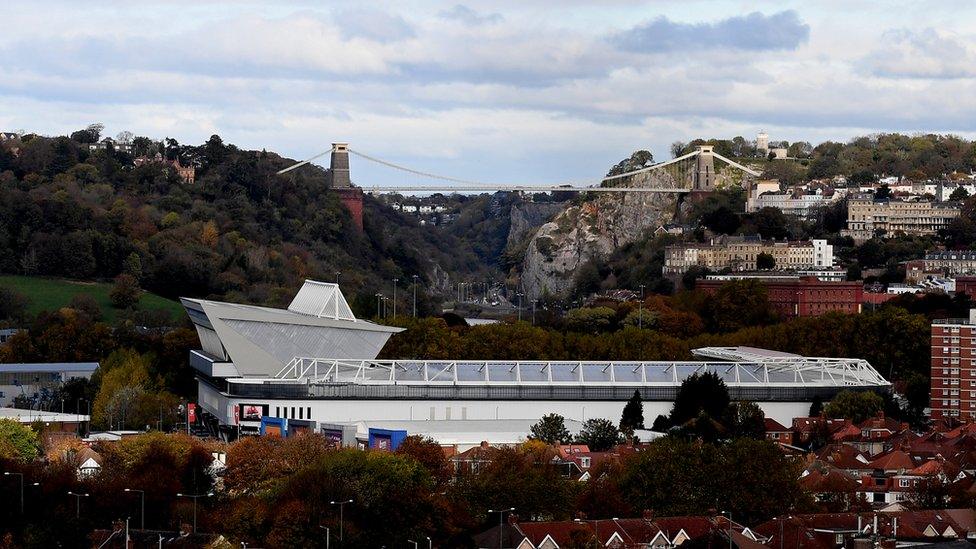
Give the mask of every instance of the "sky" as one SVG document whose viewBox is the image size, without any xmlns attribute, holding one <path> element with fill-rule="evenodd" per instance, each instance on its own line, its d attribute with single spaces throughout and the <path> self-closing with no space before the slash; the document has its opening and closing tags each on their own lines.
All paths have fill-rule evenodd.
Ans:
<svg viewBox="0 0 976 549">
<path fill-rule="evenodd" d="M 77 2 L 4 0 L 0 5 L 0 130 L 60 135 L 99 121 L 110 136 L 122 131 L 198 145 L 214 134 L 243 148 L 272 150 L 293 158 L 305 158 L 328 149 L 332 142 L 349 142 L 352 149 L 429 172 L 498 183 L 546 183 L 595 179 L 636 149 L 650 149 L 658 161 L 669 158 L 669 143 L 703 137 L 753 137 L 762 129 L 774 140 L 821 142 L 886 131 L 955 133 L 973 138 L 976 127 L 976 6 L 972 1 L 830 0 L 809 1 L 535 0 L 457 3 L 407 0 L 378 2 L 167 0 Z M 352 158 L 352 178 L 359 185 L 421 184 L 424 180 Z"/>
</svg>

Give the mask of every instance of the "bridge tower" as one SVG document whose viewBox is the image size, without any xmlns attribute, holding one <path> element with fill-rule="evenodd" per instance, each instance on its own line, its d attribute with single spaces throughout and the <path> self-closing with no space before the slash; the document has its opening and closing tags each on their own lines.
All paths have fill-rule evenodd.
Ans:
<svg viewBox="0 0 976 549">
<path fill-rule="evenodd" d="M 363 192 L 361 188 L 352 186 L 350 175 L 348 149 L 348 143 L 333 143 L 331 152 L 330 167 L 327 173 L 327 185 L 337 196 L 350 213 L 354 223 L 361 232 L 363 229 Z"/>
<path fill-rule="evenodd" d="M 701 145 L 697 147 L 699 153 L 696 157 L 696 166 L 693 183 L 692 191 L 710 191 L 714 190 L 715 176 L 713 149 L 713 145 Z"/>
</svg>

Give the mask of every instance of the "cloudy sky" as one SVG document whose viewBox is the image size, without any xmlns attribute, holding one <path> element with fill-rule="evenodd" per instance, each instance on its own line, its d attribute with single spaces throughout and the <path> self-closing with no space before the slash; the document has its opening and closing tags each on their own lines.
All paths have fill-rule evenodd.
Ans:
<svg viewBox="0 0 976 549">
<path fill-rule="evenodd" d="M 657 159 L 666 159 L 671 141 L 713 136 L 752 136 L 762 128 L 774 139 L 821 141 L 880 131 L 940 131 L 972 136 L 976 126 L 976 7 L 970 0 L 670 1 L 503 0 L 495 2 L 357 2 L 169 0 L 75 2 L 3 0 L 0 6 L 0 131 L 22 130 L 58 135 L 100 121 L 111 135 L 122 131 L 198 144 L 214 133 L 242 147 L 273 150 L 300 159 L 324 150 L 334 141 L 347 141 L 357 150 L 421 169 L 479 180 L 519 183 L 593 178 L 636 148 L 650 148 Z M 361 185 L 420 182 L 354 159 L 353 179 Z"/>
</svg>

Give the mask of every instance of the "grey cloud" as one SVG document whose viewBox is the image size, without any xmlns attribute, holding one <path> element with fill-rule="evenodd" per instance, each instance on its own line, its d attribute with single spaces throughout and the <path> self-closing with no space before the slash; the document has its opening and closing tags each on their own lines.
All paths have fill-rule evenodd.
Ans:
<svg viewBox="0 0 976 549">
<path fill-rule="evenodd" d="M 713 23 L 686 23 L 676 22 L 662 16 L 619 33 L 610 38 L 611 42 L 626 51 L 649 53 L 681 51 L 691 51 L 704 48 L 728 48 L 751 51 L 782 50 L 792 50 L 808 40 L 810 28 L 792 9 L 767 16 L 758 12 L 729 18 Z"/>
<path fill-rule="evenodd" d="M 344 38 L 349 39 L 358 37 L 379 42 L 393 42 L 415 37 L 416 33 L 414 27 L 401 16 L 378 10 L 357 9 L 335 13 L 335 20 L 342 32 Z"/>
<path fill-rule="evenodd" d="M 865 71 L 876 76 L 888 78 L 925 79 L 950 79 L 971 78 L 976 76 L 976 52 L 967 45 L 967 41 L 957 36 L 927 28 L 921 30 L 897 29 L 886 31 L 881 38 L 883 46 L 865 56 L 860 64 Z"/>
<path fill-rule="evenodd" d="M 458 4 L 448 10 L 442 10 L 439 14 L 442 18 L 460 21 L 469 25 L 477 25 L 501 22 L 504 19 L 501 14 L 495 13 L 482 14 L 465 5 Z"/>
</svg>

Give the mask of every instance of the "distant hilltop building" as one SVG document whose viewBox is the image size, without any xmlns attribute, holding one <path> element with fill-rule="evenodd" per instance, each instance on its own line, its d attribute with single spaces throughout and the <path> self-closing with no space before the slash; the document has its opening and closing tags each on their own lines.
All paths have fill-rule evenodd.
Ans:
<svg viewBox="0 0 976 549">
<path fill-rule="evenodd" d="M 681 275 L 694 266 L 702 267 L 714 271 L 729 269 L 736 271 L 757 271 L 757 258 L 764 253 L 770 255 L 774 260 L 776 270 L 824 269 L 832 267 L 834 260 L 833 247 L 824 240 L 782 242 L 766 241 L 757 238 L 725 237 L 705 244 L 691 243 L 668 246 L 665 251 L 664 275 Z"/>
<path fill-rule="evenodd" d="M 762 129 L 757 135 L 756 140 L 756 147 L 757 151 L 764 155 L 768 154 L 769 148 L 769 137 L 767 133 Z"/>
<path fill-rule="evenodd" d="M 900 232 L 909 235 L 933 235 L 945 228 L 960 214 L 960 207 L 956 204 L 924 201 L 876 200 L 871 196 L 852 197 L 848 203 L 848 214 L 847 227 L 840 233 L 844 236 L 849 236 L 858 244 L 877 236 L 889 236 Z"/>
<path fill-rule="evenodd" d="M 107 137 L 98 142 L 88 144 L 88 148 L 90 152 L 94 152 L 102 150 L 106 150 L 110 147 L 116 150 L 130 154 L 133 152 L 133 145 L 129 143 L 117 141 L 109 137 Z"/>
<path fill-rule="evenodd" d="M 0 142 L 19 139 L 20 135 L 16 133 L 12 132 L 0 132 Z"/>
<path fill-rule="evenodd" d="M 171 161 L 164 158 L 160 153 L 156 153 L 153 157 L 142 156 L 138 157 L 133 160 L 134 165 L 137 166 L 156 163 L 169 165 L 174 169 L 179 177 L 187 184 L 193 184 L 195 181 L 195 166 L 184 166 L 180 163 L 178 158 Z"/>
</svg>

